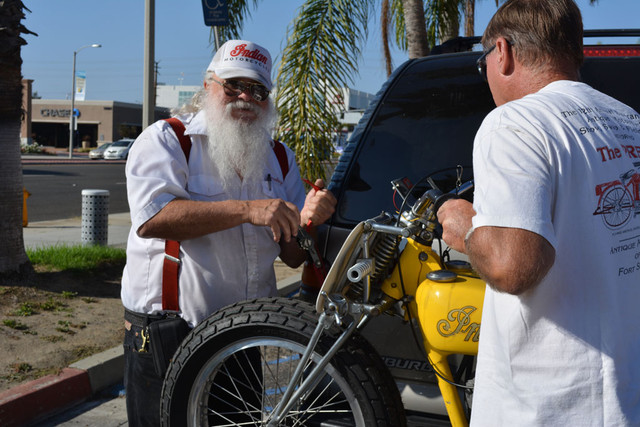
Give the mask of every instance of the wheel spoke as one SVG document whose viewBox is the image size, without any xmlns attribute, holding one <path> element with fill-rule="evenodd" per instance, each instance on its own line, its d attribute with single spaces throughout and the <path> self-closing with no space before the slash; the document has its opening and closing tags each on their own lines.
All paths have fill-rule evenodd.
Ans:
<svg viewBox="0 0 640 427">
<path fill-rule="evenodd" d="M 198 426 L 265 426 L 273 417 L 275 408 L 284 408 L 287 412 L 277 416 L 281 426 L 348 425 L 358 427 L 403 425 L 402 401 L 392 378 L 368 342 L 356 334 L 341 343 L 340 331 L 332 331 L 310 351 L 308 344 L 317 329 L 317 316 L 310 305 L 287 299 L 265 299 L 240 304 L 229 309 L 228 313 L 217 314 L 204 322 L 194 332 L 202 339 L 194 339 L 182 348 L 186 355 L 179 357 L 180 363 L 170 368 L 162 402 L 164 425 L 183 424 Z M 284 405 L 282 398 L 290 395 L 295 398 Z M 304 393 L 300 387 L 304 383 Z"/>
<path fill-rule="evenodd" d="M 254 349 L 259 357 L 261 368 L 255 365 L 258 359 L 252 360 L 247 349 L 233 353 L 223 362 L 213 376 L 208 394 L 210 404 L 206 412 L 217 417 L 216 425 L 259 425 L 278 404 L 289 384 L 289 380 L 301 358 L 301 352 L 275 346 L 260 346 Z M 351 415 L 349 401 L 331 376 L 325 373 L 312 386 L 300 401 L 285 417 L 287 425 L 296 426 L 308 425 L 309 421 L 319 416 L 329 419 L 336 416 Z M 314 360 L 309 360 L 304 368 L 304 372 L 310 372 L 315 364 Z M 252 403 L 252 399 L 259 396 L 262 403 L 261 408 Z M 246 418 L 236 421 L 238 414 L 243 414 Z M 225 410 L 216 409 L 219 403 Z M 300 381 L 304 379 L 304 374 Z"/>
</svg>

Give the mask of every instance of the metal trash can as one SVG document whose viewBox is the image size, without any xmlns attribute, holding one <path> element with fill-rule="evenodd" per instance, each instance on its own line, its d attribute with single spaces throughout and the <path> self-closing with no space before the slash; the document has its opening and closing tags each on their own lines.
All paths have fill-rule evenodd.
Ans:
<svg viewBox="0 0 640 427">
<path fill-rule="evenodd" d="M 106 246 L 108 243 L 108 220 L 109 190 L 85 189 L 82 192 L 82 210 L 81 233 L 81 241 L 83 245 L 97 245 Z"/>
</svg>

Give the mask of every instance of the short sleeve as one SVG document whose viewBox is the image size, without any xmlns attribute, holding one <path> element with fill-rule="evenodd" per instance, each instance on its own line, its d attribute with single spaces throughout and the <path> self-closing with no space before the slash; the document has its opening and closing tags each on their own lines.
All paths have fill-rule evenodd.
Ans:
<svg viewBox="0 0 640 427">
<path fill-rule="evenodd" d="M 126 167 L 127 191 L 133 229 L 137 229 L 156 214 L 171 201 L 176 198 L 183 198 L 188 199 L 189 195 L 186 189 L 189 173 L 187 161 L 174 132 L 166 122 L 160 121 L 147 128 L 135 141 L 130 152 Z"/>
<path fill-rule="evenodd" d="M 547 137 L 541 134 L 534 135 L 516 126 L 503 125 L 491 127 L 483 124 L 474 143 L 474 174 L 475 184 L 474 207 L 476 215 L 473 219 L 473 227 L 492 226 L 524 229 L 540 235 L 556 247 L 556 239 L 552 222 L 552 202 L 554 198 L 554 177 L 550 172 L 550 164 L 544 140 Z"/>
</svg>

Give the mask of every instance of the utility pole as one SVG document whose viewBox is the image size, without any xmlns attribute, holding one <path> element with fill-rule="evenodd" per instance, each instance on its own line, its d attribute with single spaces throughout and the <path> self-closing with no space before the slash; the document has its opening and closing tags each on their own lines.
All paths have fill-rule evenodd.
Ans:
<svg viewBox="0 0 640 427">
<path fill-rule="evenodd" d="M 103 46 L 100 44 L 93 44 L 80 47 L 80 48 L 73 52 L 73 61 L 72 84 L 71 100 L 70 119 L 69 151 L 68 157 L 70 160 L 73 156 L 73 151 L 75 140 L 75 134 L 77 123 L 75 111 L 75 95 L 76 85 L 75 87 L 76 79 L 76 59 L 77 53 L 83 49 L 90 47 L 93 48 L 99 48 Z"/>
<path fill-rule="evenodd" d="M 153 93 L 154 105 L 157 103 L 157 89 L 158 83 L 159 65 L 159 61 L 155 61 L 154 76 L 154 95 Z"/>
<path fill-rule="evenodd" d="M 155 97 L 154 61 L 155 29 L 155 0 L 145 0 L 145 31 L 144 54 L 143 108 L 142 127 L 144 130 L 155 121 Z"/>
</svg>

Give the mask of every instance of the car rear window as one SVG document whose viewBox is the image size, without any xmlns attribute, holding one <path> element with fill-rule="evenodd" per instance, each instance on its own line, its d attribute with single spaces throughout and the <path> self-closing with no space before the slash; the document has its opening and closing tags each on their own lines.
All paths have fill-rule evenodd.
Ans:
<svg viewBox="0 0 640 427">
<path fill-rule="evenodd" d="M 381 96 L 372 120 L 365 129 L 356 130 L 350 143 L 357 144 L 353 154 L 358 159 L 350 165 L 346 179 L 338 189 L 339 202 L 334 220 L 335 224 L 349 225 L 379 214 L 382 210 L 394 212 L 390 180 L 406 176 L 414 184 L 424 177 L 444 168 L 454 168 L 458 165 L 463 165 L 466 179 L 471 177 L 471 162 L 473 141 L 475 134 L 486 114 L 495 107 L 487 84 L 479 77 L 475 63 L 477 53 L 421 58 L 409 64 Z M 439 181 L 446 190 L 452 189 L 456 179 L 456 173 L 453 169 L 439 176 L 444 179 Z"/>
</svg>

